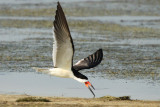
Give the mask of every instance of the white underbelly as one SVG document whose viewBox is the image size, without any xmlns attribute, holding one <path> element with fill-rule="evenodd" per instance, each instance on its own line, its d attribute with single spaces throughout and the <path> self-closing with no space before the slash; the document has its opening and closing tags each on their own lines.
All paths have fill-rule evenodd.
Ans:
<svg viewBox="0 0 160 107">
<path fill-rule="evenodd" d="M 67 70 L 59 68 L 53 68 L 49 70 L 51 72 L 49 74 L 54 76 L 66 78 L 72 78 L 73 76 L 73 74 L 71 70 Z"/>
</svg>

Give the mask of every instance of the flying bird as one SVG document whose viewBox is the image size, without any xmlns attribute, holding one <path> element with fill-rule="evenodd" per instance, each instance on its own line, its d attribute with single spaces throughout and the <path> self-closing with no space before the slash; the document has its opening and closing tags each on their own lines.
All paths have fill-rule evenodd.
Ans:
<svg viewBox="0 0 160 107">
<path fill-rule="evenodd" d="M 79 70 L 88 69 L 92 68 L 96 66 L 101 62 L 103 57 L 103 53 L 102 49 L 98 49 L 95 53 L 92 54 L 87 57 L 80 60 L 76 63 L 73 66 L 73 59 L 74 51 L 74 46 L 72 38 L 70 32 L 65 15 L 61 6 L 59 2 L 58 1 L 57 8 L 54 22 L 53 23 L 53 36 L 54 40 L 53 47 L 53 63 L 54 67 L 52 68 L 34 68 L 35 70 L 39 72 L 43 72 L 54 76 L 66 78 L 71 78 L 78 81 L 79 82 L 84 83 L 87 88 L 91 91 L 95 98 L 95 95 L 91 88 L 89 87 L 92 87 L 95 91 L 95 89 L 86 76 L 80 73 Z"/>
</svg>

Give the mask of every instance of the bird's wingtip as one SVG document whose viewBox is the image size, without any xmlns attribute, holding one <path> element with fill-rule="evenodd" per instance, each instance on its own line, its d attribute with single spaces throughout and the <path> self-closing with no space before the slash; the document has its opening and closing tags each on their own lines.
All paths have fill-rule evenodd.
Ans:
<svg viewBox="0 0 160 107">
<path fill-rule="evenodd" d="M 58 0 L 57 5 L 58 6 L 60 6 L 60 2 Z"/>
<path fill-rule="evenodd" d="M 101 48 L 100 48 L 96 51 L 99 52 L 103 53 L 103 49 Z"/>
<path fill-rule="evenodd" d="M 99 48 L 99 51 L 102 51 L 102 48 Z"/>
</svg>

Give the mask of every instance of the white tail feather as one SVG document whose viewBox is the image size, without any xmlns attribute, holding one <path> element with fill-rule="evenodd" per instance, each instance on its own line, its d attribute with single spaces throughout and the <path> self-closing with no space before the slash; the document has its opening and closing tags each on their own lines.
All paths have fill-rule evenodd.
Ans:
<svg viewBox="0 0 160 107">
<path fill-rule="evenodd" d="M 36 72 L 48 73 L 47 74 L 50 72 L 49 69 L 50 68 L 43 68 L 33 67 L 31 68 L 37 71 Z"/>
</svg>

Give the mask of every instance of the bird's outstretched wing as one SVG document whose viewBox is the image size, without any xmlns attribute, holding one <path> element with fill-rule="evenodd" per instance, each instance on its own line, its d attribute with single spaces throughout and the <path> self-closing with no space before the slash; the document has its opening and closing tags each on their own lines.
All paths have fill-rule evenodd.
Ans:
<svg viewBox="0 0 160 107">
<path fill-rule="evenodd" d="M 69 71 L 72 67 L 72 62 L 74 51 L 74 47 L 70 32 L 65 15 L 61 6 L 59 2 L 58 2 L 55 18 L 54 22 L 53 23 L 54 27 L 54 31 L 53 35 L 54 39 L 53 50 L 53 59 L 54 67 L 60 67 L 58 68 L 69 69 Z"/>
<path fill-rule="evenodd" d="M 94 53 L 83 59 L 82 59 L 79 61 L 74 65 L 73 64 L 73 69 L 75 69 L 77 71 L 84 69 L 87 69 L 92 68 L 98 65 L 99 63 L 100 65 L 100 61 L 101 62 L 103 57 L 103 53 L 102 49 L 97 50 L 95 53 Z"/>
</svg>

